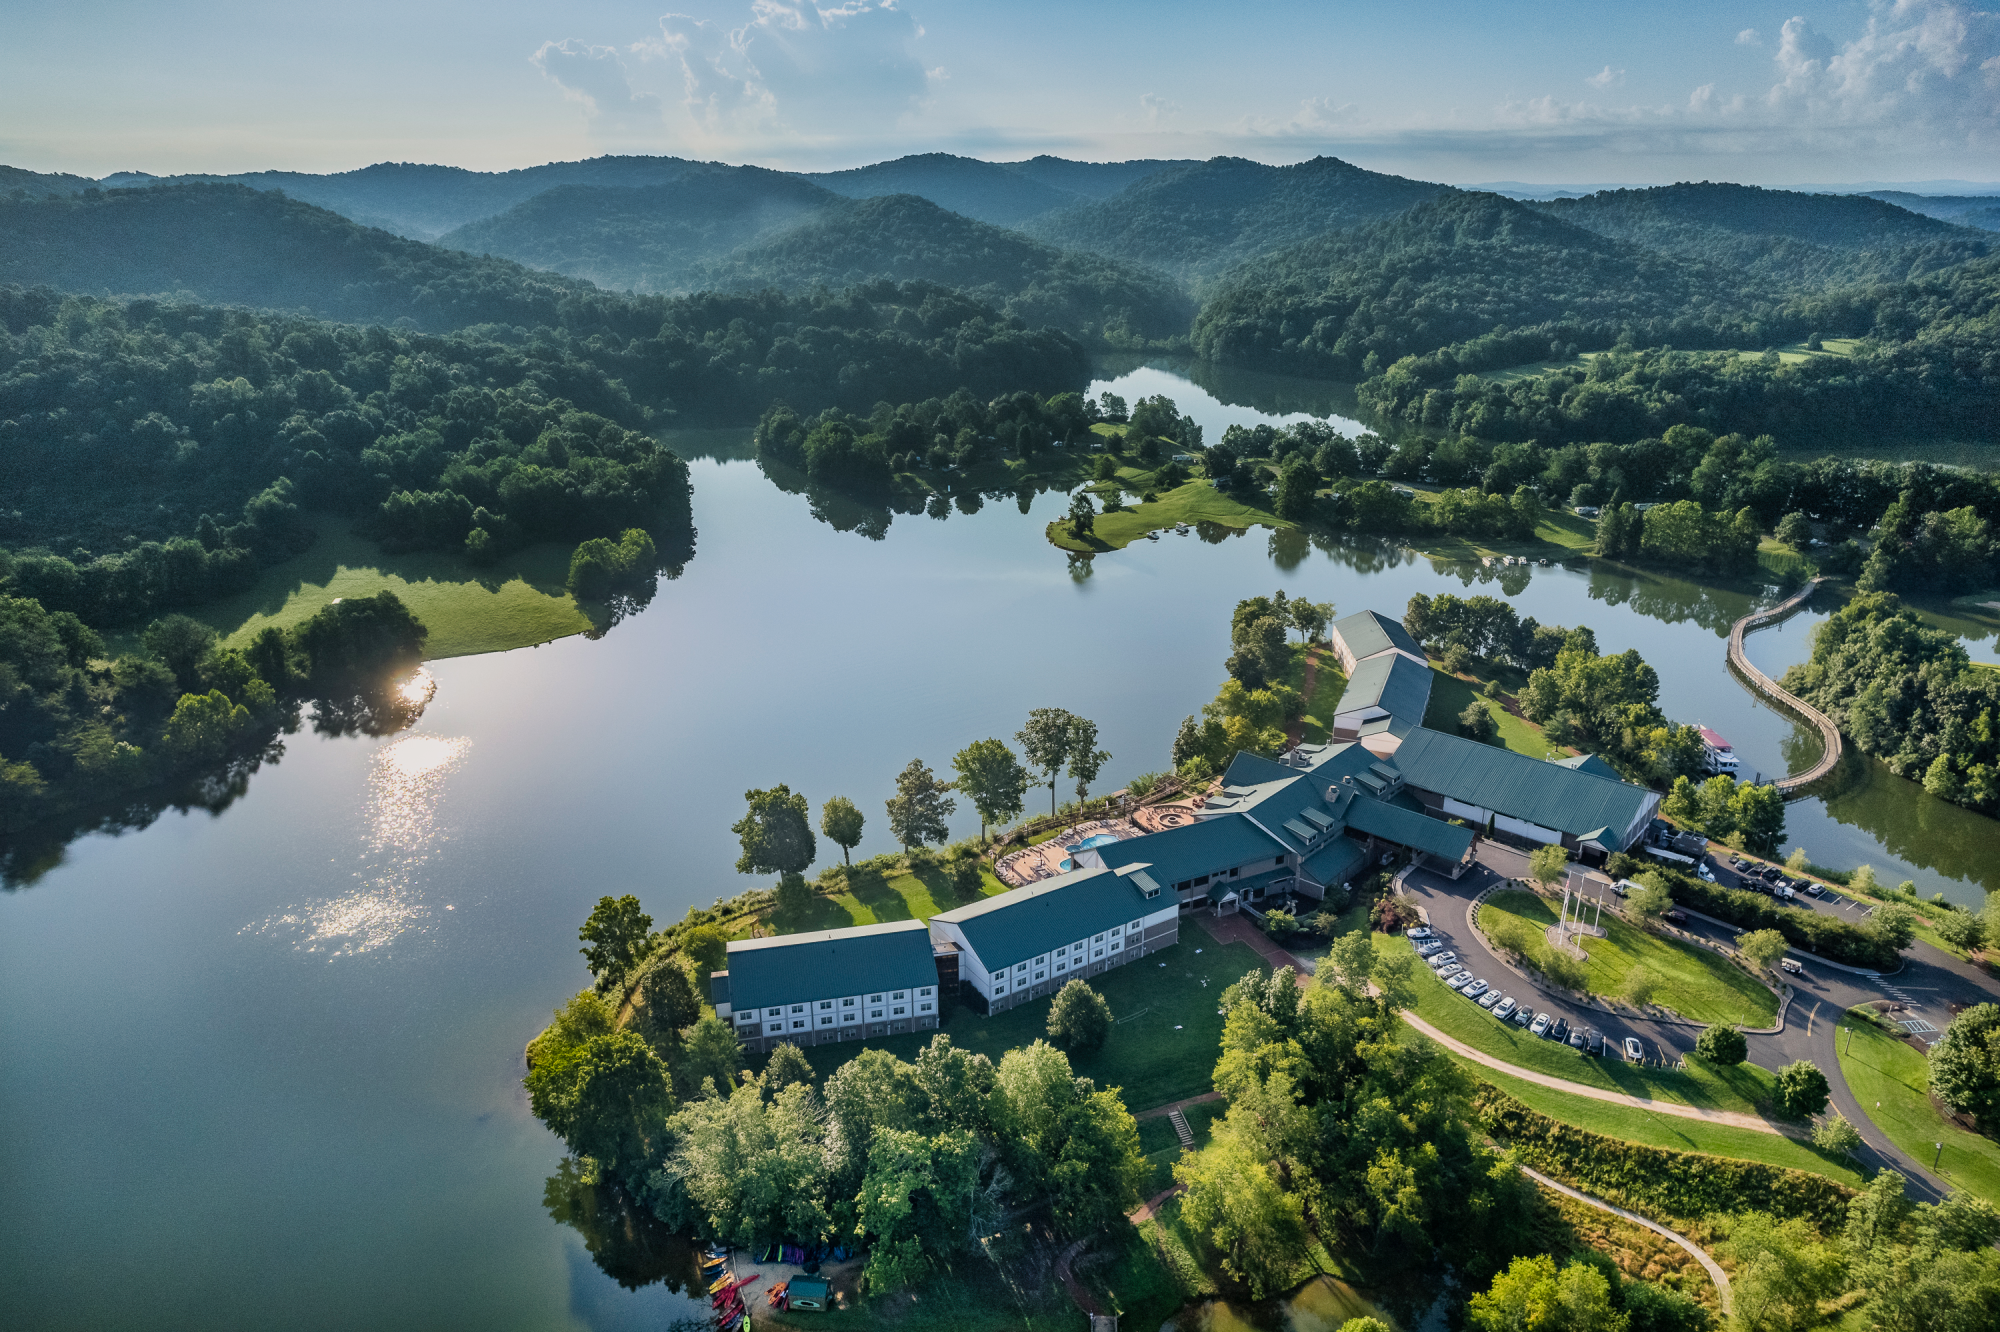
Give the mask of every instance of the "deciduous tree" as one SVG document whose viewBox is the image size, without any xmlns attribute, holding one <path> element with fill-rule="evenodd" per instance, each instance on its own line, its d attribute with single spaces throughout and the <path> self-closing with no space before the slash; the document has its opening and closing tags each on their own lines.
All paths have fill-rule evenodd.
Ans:
<svg viewBox="0 0 2000 1332">
<path fill-rule="evenodd" d="M 1057 778 L 1071 758 L 1075 732 L 1073 727 L 1074 715 L 1060 708 L 1037 708 L 1030 712 L 1027 722 L 1015 738 L 1031 766 L 1044 774 L 1051 793 L 1051 815 L 1055 810 L 1055 791 Z"/>
<path fill-rule="evenodd" d="M 1719 1066 L 1731 1066 L 1742 1063 L 1747 1056 L 1747 1040 L 1734 1024 L 1714 1024 L 1704 1029 L 1697 1039 L 1695 1053 L 1700 1057 Z"/>
<path fill-rule="evenodd" d="M 809 821 L 808 806 L 804 794 L 795 794 L 784 784 L 765 790 L 750 790 L 744 795 L 750 809 L 731 829 L 739 838 L 742 852 L 735 866 L 739 873 L 801 874 L 816 858 L 816 847 Z"/>
<path fill-rule="evenodd" d="M 1811 1060 L 1797 1060 L 1779 1070 L 1775 1086 L 1775 1095 L 1779 1110 L 1794 1119 L 1805 1119 L 1817 1114 L 1826 1106 L 1830 1088 L 1826 1076 Z"/>
<path fill-rule="evenodd" d="M 825 803 L 822 810 L 821 831 L 843 849 L 843 864 L 851 865 L 851 851 L 861 840 L 864 824 L 864 814 L 845 796 L 834 796 Z"/>
<path fill-rule="evenodd" d="M 617 898 L 601 897 L 578 933 L 586 945 L 581 951 L 601 993 L 608 993 L 623 986 L 629 974 L 645 957 L 650 948 L 651 917 L 643 911 L 636 896 L 628 894 Z"/>
<path fill-rule="evenodd" d="M 1050 1007 L 1046 1028 L 1050 1040 L 1072 1054 L 1093 1052 L 1102 1047 L 1112 1028 L 1112 1012 L 1105 998 L 1081 979 L 1071 979 L 1060 989 Z"/>
<path fill-rule="evenodd" d="M 922 759 L 912 759 L 897 779 L 897 795 L 885 802 L 891 834 L 907 849 L 945 840 L 948 835 L 947 817 L 956 810 L 956 802 L 948 796 L 952 785 L 938 780 Z"/>
<path fill-rule="evenodd" d="M 1029 774 L 1011 750 L 1000 739 L 990 738 L 969 745 L 954 756 L 952 764 L 957 775 L 956 788 L 969 797 L 981 817 L 981 838 L 985 838 L 987 825 L 1003 823 L 1019 815 L 1022 809 L 1023 797 L 1029 783 Z"/>
</svg>

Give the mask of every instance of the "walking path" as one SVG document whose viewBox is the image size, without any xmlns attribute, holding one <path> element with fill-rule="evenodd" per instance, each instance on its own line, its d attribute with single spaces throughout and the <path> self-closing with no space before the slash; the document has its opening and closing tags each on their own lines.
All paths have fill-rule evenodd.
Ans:
<svg viewBox="0 0 2000 1332">
<path fill-rule="evenodd" d="M 1779 780 L 1774 785 L 1787 800 L 1803 793 L 1805 788 L 1833 771 L 1842 756 L 1842 739 L 1838 729 L 1826 715 L 1791 694 L 1749 662 L 1744 649 L 1744 639 L 1747 632 L 1782 620 L 1801 607 L 1824 580 L 1814 577 L 1801 590 L 1775 606 L 1749 614 L 1735 622 L 1729 636 L 1728 661 L 1753 689 L 1809 722 L 1820 733 L 1823 743 L 1823 753 L 1819 761 L 1805 772 Z"/>
<path fill-rule="evenodd" d="M 1642 1226 L 1672 1241 L 1696 1259 L 1708 1273 L 1717 1290 L 1722 1310 L 1726 1316 L 1732 1313 L 1732 1294 L 1729 1276 L 1706 1252 L 1678 1233 L 1641 1215 L 1579 1191 L 1552 1179 L 1528 1167 L 1520 1166 L 1522 1172 L 1549 1189 Z"/>
<path fill-rule="evenodd" d="M 1309 704 L 1315 690 L 1320 647 L 1316 644 L 1309 647 L 1301 693 L 1301 700 Z M 1288 724 L 1287 730 L 1288 744 L 1296 747 L 1302 739 L 1304 721 L 1302 716 Z"/>
<path fill-rule="evenodd" d="M 1507 1075 L 1550 1089 L 1601 1101 L 1682 1117 L 1787 1136 L 1784 1130 L 1759 1116 L 1741 1112 L 1712 1110 L 1680 1103 L 1648 1099 L 1562 1079 L 1512 1065 L 1449 1036 L 1410 1012 L 1404 1011 L 1398 1015 L 1413 1028 L 1456 1054 Z"/>
<path fill-rule="evenodd" d="M 1216 1091 L 1211 1091 L 1199 1095 L 1168 1103 L 1133 1114 L 1134 1120 L 1168 1116 L 1177 1111 L 1182 1111 L 1196 1105 L 1215 1102 L 1223 1099 L 1222 1094 Z"/>
</svg>

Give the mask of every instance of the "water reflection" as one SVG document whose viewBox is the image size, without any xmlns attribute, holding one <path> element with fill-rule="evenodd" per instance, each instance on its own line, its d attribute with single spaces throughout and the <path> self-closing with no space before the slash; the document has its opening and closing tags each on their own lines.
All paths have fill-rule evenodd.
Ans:
<svg viewBox="0 0 2000 1332">
<path fill-rule="evenodd" d="M 1861 755 L 1849 746 L 1837 771 L 1834 792 L 1823 800 L 1825 814 L 1835 822 L 1863 830 L 1882 849 L 1901 860 L 1990 891 L 2000 891 L 2000 860 L 1996 860 L 1996 821 L 1928 794 L 1920 784 L 1897 777 L 1882 761 Z M 1975 909 L 1981 904 L 1960 892 L 1947 895 Z M 1854 847 L 1847 855 L 1868 860 L 1867 847 Z M 1876 860 L 1878 877 L 1893 880 L 1898 875 L 1884 872 L 1881 860 Z"/>
<path fill-rule="evenodd" d="M 1193 1305 L 1179 1312 L 1171 1325 L 1182 1332 L 1312 1332 L 1334 1332 L 1350 1319 L 1372 1316 L 1397 1327 L 1397 1321 L 1345 1281 L 1324 1274 L 1286 1297 L 1253 1303 L 1218 1300 Z"/>
</svg>

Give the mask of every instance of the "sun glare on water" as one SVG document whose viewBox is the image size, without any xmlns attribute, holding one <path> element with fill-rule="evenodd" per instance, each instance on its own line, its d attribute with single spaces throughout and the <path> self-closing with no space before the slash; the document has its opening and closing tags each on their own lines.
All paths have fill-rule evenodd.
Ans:
<svg viewBox="0 0 2000 1332">
<path fill-rule="evenodd" d="M 450 836 L 439 822 L 438 808 L 448 777 L 458 768 L 470 746 L 468 738 L 419 734 L 403 736 L 377 750 L 368 780 L 363 860 L 354 889 L 335 897 L 292 908 L 247 928 L 244 932 L 291 939 L 296 950 L 332 957 L 354 956 L 380 949 L 413 932 L 421 932 L 442 915 L 426 903 L 418 886 L 420 869 Z M 399 688 L 407 698 L 417 688 L 419 702 L 434 688 L 426 672 Z"/>
</svg>

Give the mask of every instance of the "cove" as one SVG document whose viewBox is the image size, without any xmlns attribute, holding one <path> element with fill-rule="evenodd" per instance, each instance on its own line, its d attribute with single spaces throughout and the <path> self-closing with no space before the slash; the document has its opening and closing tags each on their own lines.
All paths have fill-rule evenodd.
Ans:
<svg viewBox="0 0 2000 1332">
<path fill-rule="evenodd" d="M 869 817 L 860 856 L 891 848 L 881 804 L 912 756 L 940 769 L 969 740 L 1014 734 L 1032 706 L 1062 706 L 1095 719 L 1111 754 L 1100 789 L 1165 766 L 1173 732 L 1220 684 L 1230 609 L 1239 597 L 1274 590 L 1397 614 L 1414 591 L 1494 592 L 1546 623 L 1592 623 L 1605 650 L 1637 647 L 1660 671 L 1667 714 L 1717 727 L 1762 772 L 1805 761 L 1800 728 L 1756 702 L 1724 669 L 1725 633 L 1753 595 L 1610 565 L 1497 569 L 1429 560 L 1389 543 L 1312 541 L 1293 531 L 1162 538 L 1075 567 L 1041 535 L 1066 502 L 1060 493 L 892 518 L 878 538 L 835 528 L 743 460 L 740 435 L 691 450 L 699 549 L 682 576 L 604 638 L 436 662 L 437 698 L 412 730 L 384 738 L 294 736 L 220 815 L 168 813 L 141 831 L 83 838 L 35 881 L 0 894 L 1 1173 L 10 1203 L 0 1224 L 0 1309 L 32 1328 L 661 1328 L 689 1307 L 670 1280 L 675 1260 L 597 1262 L 607 1223 L 559 1224 L 583 1206 L 560 1174 L 561 1146 L 529 1116 L 520 1085 L 522 1045 L 586 979 L 575 931 L 599 895 L 636 892 L 659 921 L 755 883 L 731 872 L 744 790 L 785 781 L 817 803 L 844 793 Z M 1881 773 L 1831 799 L 1790 805 L 1787 844 L 1975 903 L 2000 845 L 1993 825 Z M 1209 395 L 1190 377 L 1156 365 L 1099 384 L 1129 397 L 1166 391 L 1216 439 L 1225 426 L 1339 403 L 1232 383 Z M 1804 656 L 1811 615 L 1749 639 L 1753 659 L 1773 674 Z M 971 835 L 977 816 L 962 806 L 953 833 Z"/>
</svg>

